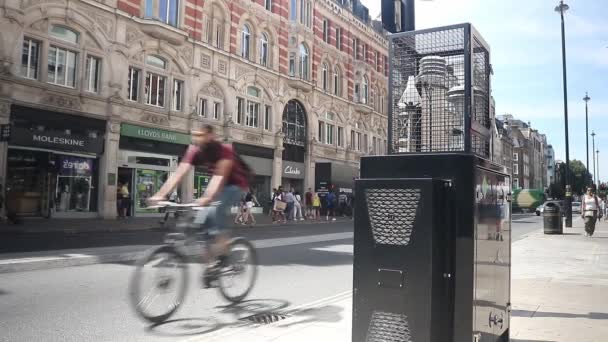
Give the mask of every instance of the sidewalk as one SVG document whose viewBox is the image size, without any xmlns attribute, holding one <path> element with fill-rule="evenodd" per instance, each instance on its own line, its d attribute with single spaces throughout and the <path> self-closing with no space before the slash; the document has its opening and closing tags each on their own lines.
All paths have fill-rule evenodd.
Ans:
<svg viewBox="0 0 608 342">
<path fill-rule="evenodd" d="M 595 236 L 590 239 L 584 237 L 584 231 L 581 227 L 583 221 L 579 219 L 574 222 L 577 227 L 565 229 L 565 235 L 546 235 L 540 230 L 512 244 L 512 293 L 513 309 L 511 323 L 511 342 L 602 342 L 608 340 L 608 223 L 599 223 Z M 334 342 L 351 342 L 352 296 L 351 292 L 294 309 L 286 313 L 289 317 L 275 323 L 259 325 L 243 324 L 225 328 L 217 332 L 184 340 L 190 342 L 214 341 L 231 342 L 241 341 L 256 342 L 297 342 L 301 341 Z"/>
</svg>

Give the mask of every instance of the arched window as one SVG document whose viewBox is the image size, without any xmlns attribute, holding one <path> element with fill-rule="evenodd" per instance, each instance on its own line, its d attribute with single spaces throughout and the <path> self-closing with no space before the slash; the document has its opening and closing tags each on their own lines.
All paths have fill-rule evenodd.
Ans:
<svg viewBox="0 0 608 342">
<path fill-rule="evenodd" d="M 341 78 L 339 69 L 337 68 L 339 67 L 334 67 L 333 74 L 333 94 L 337 96 L 341 95 L 340 94 L 340 78 Z"/>
<path fill-rule="evenodd" d="M 365 104 L 369 103 L 368 102 L 369 85 L 368 80 L 366 76 L 363 77 L 362 91 L 362 95 L 361 102 Z"/>
<path fill-rule="evenodd" d="M 250 29 L 248 25 L 244 25 L 243 28 L 242 34 L 241 49 L 242 58 L 249 59 L 250 55 L 250 40 L 251 36 Z"/>
<path fill-rule="evenodd" d="M 269 49 L 268 46 L 268 37 L 266 33 L 262 33 L 260 40 L 260 64 L 264 66 L 268 66 Z"/>
<path fill-rule="evenodd" d="M 283 113 L 283 124 L 284 144 L 306 147 L 306 117 L 305 110 L 302 104 L 296 100 L 292 100 L 287 103 Z"/>
<path fill-rule="evenodd" d="M 146 58 L 146 63 L 147 65 L 162 69 L 166 69 L 166 61 L 163 59 L 157 56 L 151 55 L 147 55 Z"/>
<path fill-rule="evenodd" d="M 79 39 L 79 34 L 76 32 L 70 29 L 63 26 L 56 25 L 52 25 L 49 31 L 50 35 L 54 38 L 62 40 L 70 43 L 77 44 Z"/>
<path fill-rule="evenodd" d="M 309 80 L 309 55 L 308 50 L 304 44 L 300 44 L 300 77 L 305 80 Z"/>
<path fill-rule="evenodd" d="M 322 68 L 322 85 L 323 91 L 327 91 L 328 89 L 328 83 L 329 79 L 328 72 L 328 67 L 326 63 L 323 63 Z"/>
</svg>

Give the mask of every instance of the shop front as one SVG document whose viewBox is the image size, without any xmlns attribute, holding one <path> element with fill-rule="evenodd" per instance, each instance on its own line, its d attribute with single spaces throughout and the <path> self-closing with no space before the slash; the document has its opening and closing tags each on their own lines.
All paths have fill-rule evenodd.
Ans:
<svg viewBox="0 0 608 342">
<path fill-rule="evenodd" d="M 147 209 L 147 199 L 156 193 L 169 176 L 177 167 L 179 160 L 184 153 L 191 140 L 188 134 L 128 124 L 122 124 L 118 159 L 118 185 L 128 187 L 130 199 L 127 211 L 128 216 L 155 216 L 162 215 L 156 210 Z M 191 189 L 191 184 L 185 184 L 177 189 L 173 197 L 182 198 L 187 195 L 185 189 Z M 195 183 L 197 178 L 195 175 Z"/>
<path fill-rule="evenodd" d="M 299 192 L 301 194 L 305 192 L 304 186 L 305 172 L 305 164 L 303 163 L 289 161 L 283 160 L 282 165 L 282 181 L 281 183 L 284 189 L 287 190 L 293 189 L 295 192 Z"/>
<path fill-rule="evenodd" d="M 250 186 L 253 193 L 262 207 L 268 209 L 271 196 L 271 181 L 273 170 L 273 166 L 274 150 L 268 148 L 257 146 L 238 143 L 233 143 L 234 150 L 235 150 L 254 172 L 255 176 L 252 183 Z M 258 213 L 255 209 L 253 213 Z"/>
<path fill-rule="evenodd" d="M 18 106 L 13 106 L 11 112 L 11 132 L 7 157 L 6 204 L 7 213 L 19 216 L 66 217 L 95 217 L 98 210 L 98 203 L 99 159 L 103 152 L 105 128 L 104 121 Z"/>
</svg>

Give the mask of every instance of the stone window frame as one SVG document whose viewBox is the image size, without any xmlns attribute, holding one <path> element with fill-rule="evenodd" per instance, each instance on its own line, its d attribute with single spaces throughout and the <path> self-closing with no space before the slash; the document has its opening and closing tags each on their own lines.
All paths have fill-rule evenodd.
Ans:
<svg viewBox="0 0 608 342">
<path fill-rule="evenodd" d="M 181 72 L 175 62 L 168 56 L 158 51 L 150 52 L 144 51 L 143 56 L 143 61 L 138 61 L 130 60 L 128 64 L 129 68 L 137 69 L 140 73 L 138 81 L 138 97 L 137 101 L 128 101 L 132 103 L 137 103 L 149 107 L 175 112 L 172 107 L 173 100 L 172 96 L 174 89 L 174 81 L 178 80 L 183 82 L 182 104 L 182 108 L 180 112 L 185 112 L 188 107 L 186 102 L 188 89 L 189 78 Z M 145 81 L 148 73 L 150 73 L 165 77 L 164 101 L 162 107 L 149 104 L 146 103 Z M 148 56 L 154 56 L 165 60 L 165 69 L 161 69 L 147 64 L 146 60 Z M 125 89 L 126 94 L 125 98 L 128 98 L 128 89 Z"/>
<path fill-rule="evenodd" d="M 98 47 L 97 41 L 93 38 L 93 34 L 77 24 L 67 24 L 64 22 L 52 20 L 48 23 L 48 28 L 44 34 L 37 31 L 26 29 L 20 37 L 20 45 L 19 53 L 14 57 L 18 60 L 14 64 L 16 69 L 15 74 L 24 79 L 35 82 L 40 82 L 50 87 L 55 87 L 89 95 L 100 95 L 104 88 L 103 84 L 107 79 L 103 72 L 107 67 L 106 63 L 107 59 L 103 50 Z M 51 46 L 75 52 L 77 64 L 75 70 L 75 82 L 74 87 L 57 84 L 48 82 L 48 54 Z M 27 39 L 32 40 L 39 43 L 37 78 L 27 78 L 21 74 L 22 43 Z M 86 68 L 86 61 L 89 56 L 99 58 L 101 66 L 97 92 L 91 92 L 87 91 L 85 78 Z M 56 38 L 51 36 L 50 31 L 53 25 L 64 27 L 78 34 L 78 42 L 75 44 L 62 39 Z"/>
<path fill-rule="evenodd" d="M 205 28 L 204 39 L 206 43 L 215 48 L 223 51 L 227 51 L 227 49 L 230 45 L 229 38 L 230 40 L 231 21 L 225 18 L 230 18 L 229 11 L 221 1 L 210 1 L 205 3 L 206 7 L 209 3 L 210 8 L 205 7 L 203 12 L 203 27 Z"/>
<path fill-rule="evenodd" d="M 247 130 L 252 130 L 258 132 L 267 131 L 265 122 L 266 118 L 266 109 L 270 107 L 270 118 L 269 129 L 272 130 L 272 124 L 274 112 L 272 102 L 267 95 L 265 89 L 261 85 L 249 83 L 245 85 L 242 89 L 238 91 L 236 96 L 237 100 L 235 106 L 235 117 L 234 122 L 237 126 Z M 258 105 L 258 109 L 257 126 L 247 125 L 246 120 L 247 112 L 249 109 L 249 103 L 254 103 Z M 239 99 L 244 101 L 244 110 L 241 122 L 239 124 Z M 258 91 L 259 96 L 254 96 L 249 93 L 250 88 Z"/>
</svg>

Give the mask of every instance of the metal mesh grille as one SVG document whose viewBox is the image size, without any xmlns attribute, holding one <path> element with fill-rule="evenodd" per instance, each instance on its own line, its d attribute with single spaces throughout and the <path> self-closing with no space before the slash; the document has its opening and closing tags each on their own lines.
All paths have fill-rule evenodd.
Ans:
<svg viewBox="0 0 608 342">
<path fill-rule="evenodd" d="M 411 342 L 412 340 L 408 322 L 407 320 L 407 316 L 403 315 L 377 311 L 373 312 L 366 339 L 366 342 Z"/>
<path fill-rule="evenodd" d="M 368 211 L 373 237 L 376 244 L 407 246 L 410 242 L 421 194 L 420 189 L 366 189 L 365 192 Z"/>
<path fill-rule="evenodd" d="M 480 152 L 484 149 L 465 151 L 465 139 L 471 139 L 465 131 L 465 124 L 473 119 L 484 127 L 490 128 L 489 111 L 489 53 L 476 38 L 471 57 L 471 70 L 467 70 L 465 58 L 469 40 L 466 34 L 465 25 L 460 27 L 440 28 L 435 31 L 411 32 L 391 37 L 392 52 L 391 57 L 390 84 L 391 100 L 390 106 L 391 138 L 390 153 L 453 152 Z M 471 85 L 471 95 L 467 100 L 465 84 Z M 479 138 L 488 139 L 484 134 Z M 490 154 L 480 154 L 486 158 Z"/>
<path fill-rule="evenodd" d="M 393 48 L 391 76 L 393 135 L 393 152 L 424 152 L 447 151 L 464 151 L 463 133 L 464 129 L 464 89 L 465 73 L 464 62 L 465 32 L 463 27 L 444 31 L 429 32 L 396 38 L 391 41 Z"/>
</svg>

